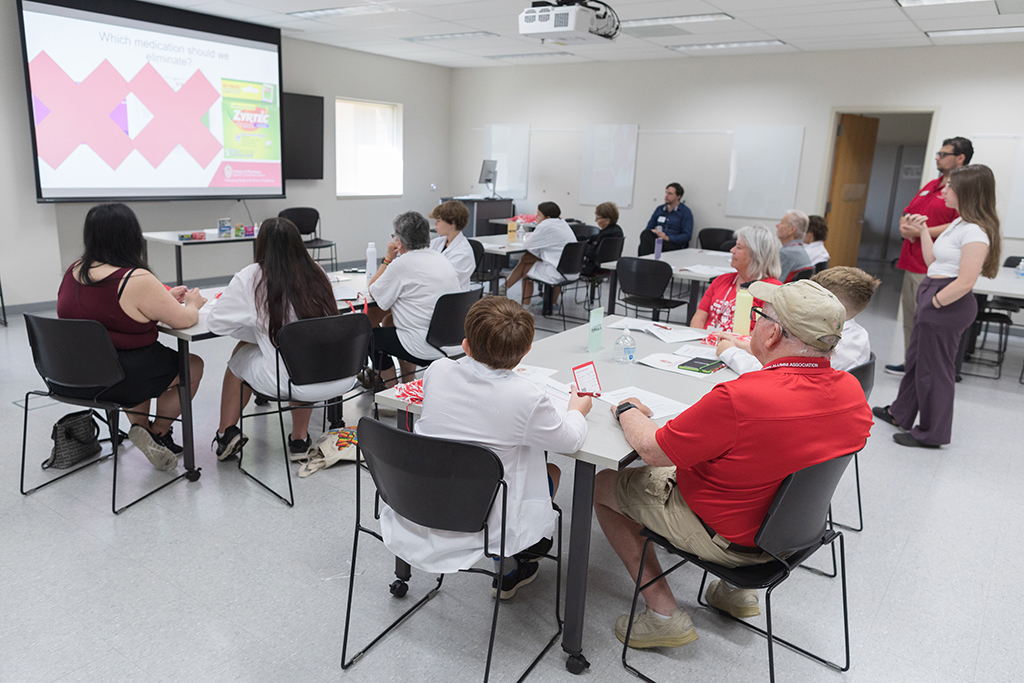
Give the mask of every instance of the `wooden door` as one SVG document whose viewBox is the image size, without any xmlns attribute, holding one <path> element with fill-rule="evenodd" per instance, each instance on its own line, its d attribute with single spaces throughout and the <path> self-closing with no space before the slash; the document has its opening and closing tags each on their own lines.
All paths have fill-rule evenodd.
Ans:
<svg viewBox="0 0 1024 683">
<path fill-rule="evenodd" d="M 829 229 L 826 247 L 830 256 L 830 265 L 857 266 L 863 216 L 865 208 L 879 123 L 879 119 L 850 114 L 842 114 L 838 128 L 829 197 L 825 217 Z"/>
</svg>

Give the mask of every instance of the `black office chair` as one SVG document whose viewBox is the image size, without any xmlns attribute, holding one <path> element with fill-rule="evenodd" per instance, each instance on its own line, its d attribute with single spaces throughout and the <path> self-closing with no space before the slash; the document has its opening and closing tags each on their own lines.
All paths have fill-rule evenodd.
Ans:
<svg viewBox="0 0 1024 683">
<path fill-rule="evenodd" d="M 829 260 L 825 260 L 814 264 L 813 269 L 813 274 L 817 274 L 829 268 Z"/>
<path fill-rule="evenodd" d="M 569 220 L 567 222 L 575 235 L 578 241 L 584 242 L 599 231 L 599 227 Z"/>
<path fill-rule="evenodd" d="M 377 487 L 373 518 L 378 519 L 381 500 L 406 520 L 431 529 L 470 534 L 483 533 L 483 547 L 487 556 L 500 562 L 497 572 L 475 567 L 459 571 L 483 574 L 496 580 L 504 574 L 506 530 L 505 523 L 507 490 L 502 463 L 493 452 L 482 447 L 461 442 L 423 436 L 390 427 L 370 418 L 361 418 L 358 429 L 358 452 Z M 439 574 L 436 585 L 356 654 L 348 659 L 348 650 L 360 533 L 384 540 L 378 532 L 363 525 L 361 515 L 361 467 L 356 467 L 356 514 L 341 661 L 342 669 L 348 669 L 384 637 L 434 597 L 442 586 L 444 574 Z M 557 630 L 518 680 L 522 681 L 559 638 L 563 628 L 560 611 L 561 547 L 561 511 L 555 506 L 558 516 L 556 554 L 541 556 L 556 562 L 555 593 L 555 615 Z M 485 683 L 489 677 L 500 599 L 495 597 L 484 676 Z M 391 593 L 399 598 L 406 594 L 407 584 L 400 580 L 391 585 Z M 488 521 L 493 509 L 500 511 L 500 529 L 491 528 Z M 498 553 L 486 552 L 493 547 L 493 534 L 499 534 Z"/>
<path fill-rule="evenodd" d="M 721 244 L 720 250 L 724 252 L 729 252 L 732 248 L 736 246 L 737 241 L 734 239 L 730 239 Z"/>
<path fill-rule="evenodd" d="M 811 278 L 815 272 L 814 266 L 807 266 L 809 267 L 800 268 L 790 272 L 784 281 L 786 283 L 798 281 Z"/>
<path fill-rule="evenodd" d="M 688 562 L 704 570 L 698 594 L 698 604 L 709 608 L 703 597 L 708 573 L 742 589 L 765 589 L 766 630 L 724 612 L 720 614 L 767 638 L 770 681 L 775 682 L 774 647 L 775 642 L 837 671 L 848 671 L 850 666 L 849 620 L 846 581 L 845 544 L 842 533 L 830 528 L 826 520 L 832 496 L 853 454 L 848 454 L 804 469 L 789 475 L 781 484 L 773 502 L 755 538 L 757 546 L 775 558 L 766 564 L 729 568 L 707 561 L 677 548 L 664 538 L 645 528 L 640 533 L 646 538 L 634 593 L 621 660 L 627 670 L 647 682 L 652 680 L 627 663 L 628 644 L 640 592 Z M 772 591 L 790 576 L 791 572 L 823 546 L 834 544 L 837 539 L 840 547 L 846 664 L 840 666 L 774 635 L 772 628 Z M 682 560 L 647 583 L 640 584 L 648 548 L 653 543 Z"/>
<path fill-rule="evenodd" d="M 113 475 L 111 509 L 115 515 L 140 501 L 187 476 L 191 480 L 198 479 L 198 472 L 179 474 L 122 507 L 117 506 L 118 454 L 120 443 L 126 436 L 119 429 L 119 413 L 134 407 L 96 399 L 71 397 L 62 392 L 68 389 L 89 389 L 94 397 L 123 380 L 124 374 L 107 330 L 98 321 L 48 318 L 25 314 L 26 328 L 35 366 L 49 391 L 30 391 L 25 394 L 20 491 L 25 496 L 113 455 Z M 112 443 L 111 452 L 97 457 L 33 488 L 26 490 L 25 485 L 29 407 L 29 400 L 32 395 L 46 397 L 62 403 L 90 408 L 102 412 L 101 418 L 108 426 L 110 437 L 101 441 Z"/>
<path fill-rule="evenodd" d="M 545 315 L 552 310 L 554 298 L 554 288 L 569 284 L 578 280 L 582 269 L 585 246 L 584 242 L 567 243 L 563 248 L 559 262 L 556 269 L 560 276 L 558 281 L 550 283 L 528 276 L 533 281 L 540 285 L 543 302 L 543 310 Z M 563 325 L 563 330 L 567 329 L 565 310 L 566 297 L 562 299 L 561 314 Z"/>
<path fill-rule="evenodd" d="M 673 309 L 686 303 L 685 301 L 665 298 L 664 293 L 672 278 L 672 267 L 667 262 L 633 257 L 621 257 L 617 264 L 617 276 L 620 289 L 623 295 L 620 300 L 624 303 L 638 308 L 652 308 L 652 321 L 659 321 L 660 311 Z"/>
<path fill-rule="evenodd" d="M 876 363 L 876 356 L 872 351 L 868 361 L 847 371 L 858 380 L 865 395 L 865 399 L 869 402 L 871 392 L 873 388 Z M 834 525 L 856 532 L 860 532 L 864 529 L 862 506 L 861 489 L 859 475 L 859 453 L 855 453 L 853 460 L 855 472 L 856 489 L 858 512 L 858 527 L 833 521 Z"/>
<path fill-rule="evenodd" d="M 1010 330 L 1013 322 L 1009 314 L 1012 310 L 1009 306 L 1002 308 L 991 308 L 986 294 L 974 294 L 977 301 L 978 311 L 975 318 L 967 332 L 967 340 L 963 361 L 964 365 L 969 364 L 995 368 L 995 375 L 968 371 L 960 367 L 958 374 L 994 379 L 1000 379 L 1002 366 L 1008 347 Z M 996 334 L 997 344 L 995 349 L 986 348 L 989 331 L 992 325 L 996 326 Z M 1012 301 L 1012 299 L 1003 298 L 999 305 L 1003 306 Z M 977 339 L 980 334 L 982 343 L 977 344 Z"/>
<path fill-rule="evenodd" d="M 576 304 L 582 303 L 586 310 L 591 310 L 595 301 L 601 300 L 601 286 L 608 278 L 611 271 L 601 268 L 597 268 L 592 275 L 581 274 L 579 282 L 586 285 L 586 298 L 581 302 L 576 298 Z M 616 261 L 620 258 L 624 245 L 624 238 L 606 238 L 599 243 L 594 259 L 598 265 L 612 261 Z M 580 286 L 576 286 L 575 291 L 579 290 Z"/>
<path fill-rule="evenodd" d="M 285 218 L 294 223 L 303 237 L 306 248 L 312 252 L 314 260 L 319 263 L 329 263 L 332 271 L 337 269 L 336 243 L 330 240 L 322 239 L 320 233 L 320 216 L 317 209 L 309 207 L 296 207 L 285 209 L 278 213 L 278 217 Z M 329 249 L 330 259 L 318 258 L 319 250 Z"/>
<path fill-rule="evenodd" d="M 698 234 L 698 242 L 701 248 L 709 250 L 720 251 L 730 251 L 723 246 L 728 242 L 733 240 L 734 231 L 730 229 L 720 228 L 704 228 Z"/>
<path fill-rule="evenodd" d="M 278 414 L 288 487 L 287 498 L 243 467 L 244 443 L 238 453 L 238 469 L 247 476 L 290 506 L 295 506 L 291 475 L 288 439 L 285 431 L 283 414 L 296 409 L 286 403 L 297 400 L 292 397 L 292 388 L 298 386 L 306 387 L 356 376 L 364 364 L 370 344 L 372 326 L 366 314 L 358 313 L 294 321 L 283 326 L 276 337 L 277 396 L 257 394 L 269 402 L 277 403 L 277 409 L 256 412 L 248 417 Z M 345 397 L 325 395 L 319 401 L 307 402 L 304 398 L 302 407 L 325 408 L 341 405 Z M 282 386 L 280 368 L 282 361 L 288 373 L 287 391 L 279 392 Z M 241 430 L 245 418 L 244 409 L 238 423 Z"/>
<path fill-rule="evenodd" d="M 474 239 L 468 239 L 474 254 L 476 268 L 474 272 L 471 276 L 471 282 L 484 283 L 493 283 L 498 281 L 503 277 L 499 268 L 491 268 L 483 244 Z"/>
</svg>

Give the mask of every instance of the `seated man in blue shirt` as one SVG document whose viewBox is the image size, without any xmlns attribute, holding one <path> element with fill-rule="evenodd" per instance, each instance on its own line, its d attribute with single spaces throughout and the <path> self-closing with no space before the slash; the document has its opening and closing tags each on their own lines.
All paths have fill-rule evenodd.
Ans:
<svg viewBox="0 0 1024 683">
<path fill-rule="evenodd" d="M 656 209 L 641 235 L 638 256 L 652 254 L 655 250 L 655 241 L 659 238 L 663 240 L 662 252 L 687 248 L 693 231 L 693 213 L 682 202 L 684 190 L 680 184 L 673 182 L 665 188 L 665 204 Z"/>
</svg>

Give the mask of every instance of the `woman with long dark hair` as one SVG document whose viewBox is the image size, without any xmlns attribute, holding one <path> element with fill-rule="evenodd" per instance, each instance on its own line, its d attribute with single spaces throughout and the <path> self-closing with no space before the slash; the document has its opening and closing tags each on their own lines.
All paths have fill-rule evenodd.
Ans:
<svg viewBox="0 0 1024 683">
<path fill-rule="evenodd" d="M 93 206 L 87 214 L 83 228 L 84 253 L 66 272 L 58 293 L 57 317 L 69 319 L 91 319 L 102 323 L 109 333 L 125 376 L 121 382 L 96 396 L 94 390 L 66 388 L 61 394 L 109 401 L 132 407 L 128 413 L 130 439 L 158 470 L 174 469 L 182 448 L 173 442 L 171 422 L 180 414 L 178 364 L 178 353 L 158 342 L 157 322 L 179 329 L 193 326 L 198 322 L 199 310 L 206 301 L 197 290 L 180 286 L 168 290 L 150 270 L 144 256 L 144 240 L 138 219 L 129 207 L 118 202 Z M 203 373 L 203 361 L 193 354 L 190 358 L 191 394 L 195 395 Z M 151 422 L 149 417 L 152 398 L 157 398 L 157 417 Z"/>
<path fill-rule="evenodd" d="M 310 257 L 297 228 L 290 220 L 270 217 L 261 224 L 256 243 L 255 263 L 237 272 L 207 317 L 209 329 L 216 334 L 232 336 L 240 340 L 232 353 L 223 380 L 219 429 L 214 441 L 218 459 L 225 459 L 238 452 L 247 439 L 236 425 L 252 391 L 247 386 L 242 396 L 243 381 L 261 393 L 274 396 L 288 391 L 288 373 L 282 362 L 280 367 L 281 387 L 277 388 L 276 337 L 281 328 L 291 321 L 337 315 L 338 311 L 331 284 L 325 272 Z M 292 431 L 288 448 L 295 453 L 307 451 L 311 443 L 308 432 L 311 409 L 301 407 L 292 411 Z M 350 390 L 355 381 L 353 377 L 308 387 L 292 386 L 292 396 L 298 400 L 320 398 L 326 393 L 339 396 Z"/>
<path fill-rule="evenodd" d="M 873 408 L 873 414 L 881 420 L 905 430 L 894 435 L 894 440 L 903 446 L 933 448 L 950 443 L 955 387 L 955 360 L 961 336 L 976 317 L 977 303 L 972 291 L 979 274 L 992 279 L 998 272 L 1001 252 L 999 219 L 996 212 L 995 183 L 991 170 L 985 165 L 969 165 L 953 169 L 941 192 L 947 207 L 959 211 L 959 216 L 933 241 L 928 229 L 925 216 L 912 216 L 907 220 L 920 231 L 921 250 L 929 270 L 918 290 L 913 330 L 906 356 L 905 371 L 896 400 L 889 406 Z"/>
</svg>

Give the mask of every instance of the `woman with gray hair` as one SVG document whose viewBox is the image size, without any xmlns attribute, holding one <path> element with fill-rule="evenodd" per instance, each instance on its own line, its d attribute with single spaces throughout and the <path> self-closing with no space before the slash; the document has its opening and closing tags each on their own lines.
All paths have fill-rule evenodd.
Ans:
<svg viewBox="0 0 1024 683">
<path fill-rule="evenodd" d="M 778 279 L 781 270 L 779 254 L 781 245 L 775 233 L 763 225 L 756 224 L 739 229 L 735 234 L 736 244 L 732 249 L 731 265 L 738 272 L 721 275 L 712 281 L 700 302 L 691 322 L 691 326 L 732 332 L 737 291 L 755 281 L 762 281 L 774 284 L 782 284 Z M 754 306 L 763 305 L 760 300 L 754 299 Z M 751 331 L 755 324 L 751 320 Z"/>
<path fill-rule="evenodd" d="M 442 357 L 442 353 L 427 342 L 426 337 L 435 305 L 440 296 L 461 291 L 458 275 L 448 259 L 441 253 L 430 249 L 429 225 L 426 218 L 416 211 L 408 211 L 394 218 L 392 239 L 387 245 L 386 255 L 377 271 L 369 281 L 368 290 L 380 309 L 378 315 L 370 317 L 374 324 L 373 337 L 375 352 L 374 362 L 386 384 L 390 385 L 396 378 L 391 356 L 399 357 L 403 377 L 413 375 L 416 365 Z"/>
</svg>

